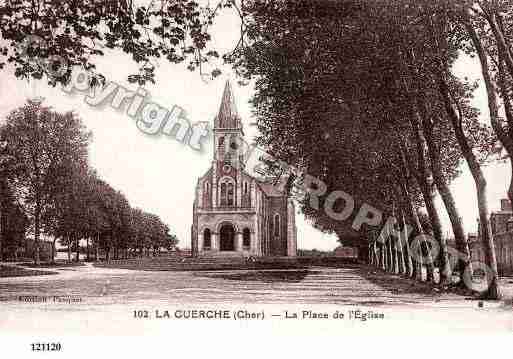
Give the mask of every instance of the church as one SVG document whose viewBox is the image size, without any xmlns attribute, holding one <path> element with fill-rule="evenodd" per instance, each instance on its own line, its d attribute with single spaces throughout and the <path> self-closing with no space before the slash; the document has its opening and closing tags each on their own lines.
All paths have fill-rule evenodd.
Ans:
<svg viewBox="0 0 513 359">
<path fill-rule="evenodd" d="M 245 170 L 246 159 L 242 146 L 244 133 L 242 123 L 237 111 L 230 83 L 227 80 L 218 114 L 214 120 L 213 138 L 214 146 L 212 164 L 206 173 L 198 179 L 193 207 L 193 222 L 191 230 L 192 241 L 191 246 L 193 256 L 208 257 L 231 257 L 296 256 L 297 245 L 294 203 L 287 195 L 271 184 L 260 181 Z"/>
</svg>

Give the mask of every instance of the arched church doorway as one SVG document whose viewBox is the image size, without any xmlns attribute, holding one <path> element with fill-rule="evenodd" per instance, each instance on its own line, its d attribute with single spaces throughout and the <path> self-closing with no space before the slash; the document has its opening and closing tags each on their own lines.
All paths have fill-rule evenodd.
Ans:
<svg viewBox="0 0 513 359">
<path fill-rule="evenodd" d="M 211 248 L 211 232 L 208 228 L 204 230 L 203 239 L 203 246 L 204 250 L 210 250 Z"/>
<path fill-rule="evenodd" d="M 235 249 L 235 231 L 233 225 L 229 224 L 225 224 L 221 227 L 220 232 L 220 251 L 234 251 Z"/>
</svg>

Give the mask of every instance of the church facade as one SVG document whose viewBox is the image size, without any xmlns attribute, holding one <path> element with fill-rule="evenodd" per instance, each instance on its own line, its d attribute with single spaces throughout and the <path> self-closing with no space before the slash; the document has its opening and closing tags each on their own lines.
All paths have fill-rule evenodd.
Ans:
<svg viewBox="0 0 513 359">
<path fill-rule="evenodd" d="M 219 111 L 214 120 L 214 153 L 211 166 L 205 174 L 197 180 L 193 210 L 193 222 L 191 230 L 192 241 L 191 246 L 193 256 L 227 257 L 232 256 L 296 256 L 297 247 L 296 238 L 295 210 L 293 201 L 271 184 L 262 182 L 245 171 L 246 160 L 241 146 L 244 134 L 242 123 L 237 111 L 230 83 L 227 82 L 224 91 Z"/>
</svg>

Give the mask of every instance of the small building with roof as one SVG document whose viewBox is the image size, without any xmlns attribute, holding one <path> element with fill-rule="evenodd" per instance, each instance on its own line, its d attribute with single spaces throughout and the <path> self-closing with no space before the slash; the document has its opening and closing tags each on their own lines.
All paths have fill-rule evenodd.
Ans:
<svg viewBox="0 0 513 359">
<path fill-rule="evenodd" d="M 490 224 L 494 241 L 495 253 L 499 275 L 513 275 L 513 212 L 511 204 L 508 199 L 502 199 L 500 210 L 492 212 L 490 216 Z M 469 237 L 469 246 L 472 260 L 487 264 L 486 252 L 482 242 L 482 229 L 478 219 L 478 231 L 477 236 Z"/>
</svg>

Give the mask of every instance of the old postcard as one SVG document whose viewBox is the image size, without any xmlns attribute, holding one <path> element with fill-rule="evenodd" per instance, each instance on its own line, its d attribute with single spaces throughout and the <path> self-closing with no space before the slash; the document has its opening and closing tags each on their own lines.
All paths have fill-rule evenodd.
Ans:
<svg viewBox="0 0 513 359">
<path fill-rule="evenodd" d="M 513 316 L 513 5 L 512 1 L 459 0 L 0 0 L 0 339 L 11 355 L 118 356 L 179 355 L 206 356 L 232 348 L 236 356 L 289 355 L 308 356 L 331 355 L 330 347 L 346 345 L 345 354 L 372 357 L 388 345 L 399 345 L 383 336 L 458 336 L 452 341 L 472 343 L 487 334 L 511 344 Z M 455 356 L 491 355 L 466 345 Z M 422 348 L 403 342 L 404 353 Z"/>
</svg>

